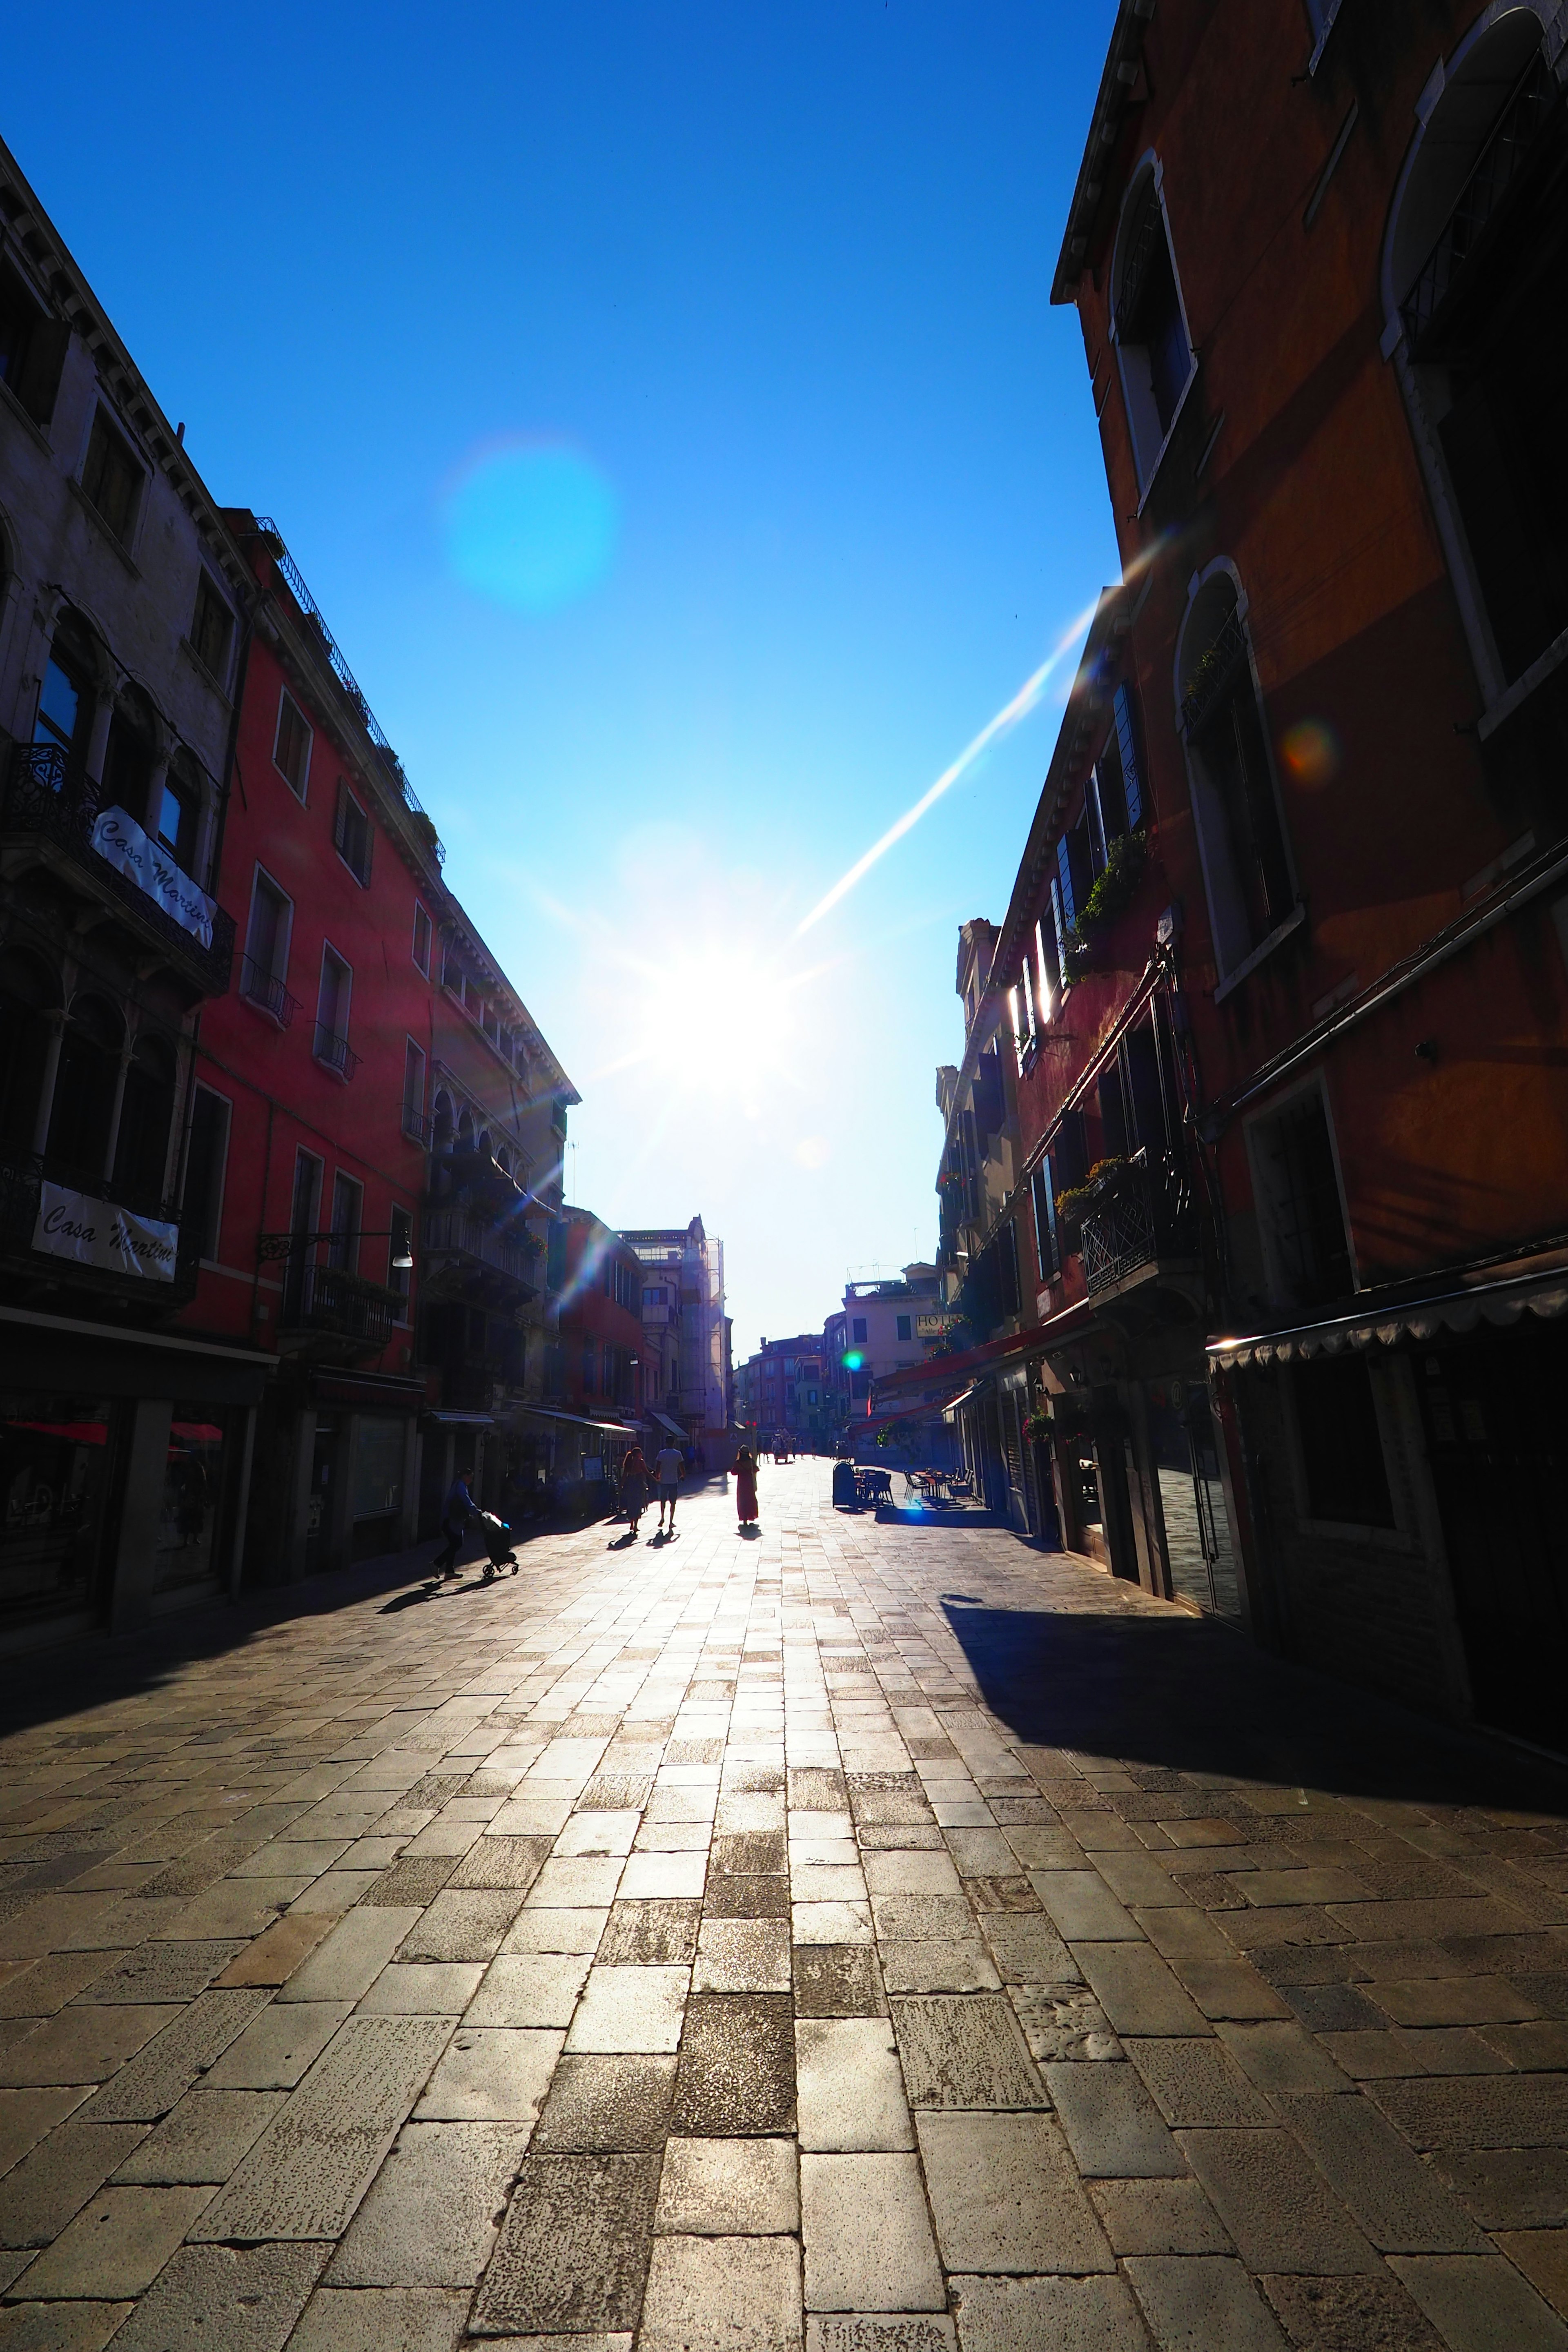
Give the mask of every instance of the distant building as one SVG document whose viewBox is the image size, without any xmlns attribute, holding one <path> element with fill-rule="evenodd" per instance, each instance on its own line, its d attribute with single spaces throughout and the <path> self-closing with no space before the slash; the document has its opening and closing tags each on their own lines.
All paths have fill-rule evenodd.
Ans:
<svg viewBox="0 0 1568 2352">
<path fill-rule="evenodd" d="M 687 1228 L 624 1230 L 621 1237 L 635 1253 L 643 1268 L 643 1325 L 662 1391 L 657 1400 L 648 1392 L 656 1423 L 699 1448 L 711 1442 L 716 1460 L 729 1440 L 732 1386 L 730 1356 L 730 1325 L 725 1311 L 722 1241 L 707 1236 L 700 1215 Z"/>
<path fill-rule="evenodd" d="M 778 1340 L 763 1339 L 758 1352 L 743 1367 L 743 1383 L 737 1381 L 737 1396 L 744 1395 L 745 1406 L 742 1423 L 764 1446 L 785 1435 L 798 1446 L 812 1450 L 829 1435 L 835 1423 L 825 1380 L 821 1335 L 813 1332 Z"/>
</svg>

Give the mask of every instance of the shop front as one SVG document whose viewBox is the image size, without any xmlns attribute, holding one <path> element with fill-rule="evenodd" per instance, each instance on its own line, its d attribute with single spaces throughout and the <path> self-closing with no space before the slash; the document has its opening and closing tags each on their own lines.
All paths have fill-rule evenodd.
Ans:
<svg viewBox="0 0 1568 2352">
<path fill-rule="evenodd" d="M 89 1324 L 9 1307 L 0 1312 L 0 1648 L 21 1649 L 216 1597 L 236 1589 L 241 1573 L 255 1424 L 269 1363 L 253 1351 Z"/>
</svg>

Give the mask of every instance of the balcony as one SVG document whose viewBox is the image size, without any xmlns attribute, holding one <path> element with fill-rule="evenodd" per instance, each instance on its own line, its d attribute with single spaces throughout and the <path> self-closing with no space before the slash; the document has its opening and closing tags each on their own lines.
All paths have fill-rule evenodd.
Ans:
<svg viewBox="0 0 1568 2352">
<path fill-rule="evenodd" d="M 346 1082 L 352 1079 L 360 1066 L 361 1059 L 349 1045 L 346 1038 L 332 1032 L 319 1021 L 316 1024 L 312 1050 L 314 1058 L 323 1066 Z"/>
<path fill-rule="evenodd" d="M 344 1268 L 295 1260 L 287 1265 L 280 1327 L 284 1330 L 349 1341 L 356 1351 L 378 1352 L 389 1344 L 400 1314 L 406 1306 L 399 1293 Z"/>
<path fill-rule="evenodd" d="M 0 835 L 34 841 L 70 861 L 100 903 L 108 904 L 135 934 L 155 946 L 171 969 L 198 996 L 217 996 L 227 992 L 233 962 L 235 924 L 221 907 L 212 910 L 210 945 L 167 911 L 160 899 L 101 853 L 95 839 L 101 819 L 127 814 L 100 806 L 97 787 L 70 766 L 58 745 L 16 744 L 13 747 L 0 813 Z M 160 860 L 159 883 L 174 902 L 203 898 L 195 884 L 168 860 Z"/>
<path fill-rule="evenodd" d="M 270 1017 L 281 1030 L 289 1028 L 300 1004 L 279 980 L 250 955 L 245 954 L 241 960 L 238 992 L 243 999 Z"/>
<path fill-rule="evenodd" d="M 1173 1157 L 1166 1153 L 1152 1163 L 1147 1153 L 1142 1151 L 1119 1170 L 1101 1195 L 1100 1203 L 1081 1216 L 1080 1243 L 1086 1287 L 1090 1297 L 1115 1288 L 1135 1275 L 1164 1259 L 1191 1260 L 1197 1255 L 1196 1222 L 1190 1182 Z"/>
<path fill-rule="evenodd" d="M 462 1205 L 427 1209 L 424 1222 L 425 1274 L 427 1284 L 440 1295 L 469 1297 L 477 1304 L 487 1297 L 520 1305 L 537 1295 L 531 1277 L 539 1246 L 531 1235 L 505 1232 L 485 1214 Z"/>
<path fill-rule="evenodd" d="M 80 1285 L 85 1295 L 144 1305 L 153 1314 L 170 1314 L 188 1304 L 195 1294 L 198 1273 L 197 1243 L 180 1234 L 174 1203 L 153 1202 L 96 1176 L 35 1154 L 0 1156 L 0 1256 L 8 1262 L 9 1275 L 28 1275 L 53 1286 L 64 1281 Z M 70 1197 L 68 1204 L 55 1200 L 58 1235 L 40 1246 L 37 1237 L 45 1184 Z M 175 1238 L 172 1278 L 153 1269 L 168 1262 L 162 1255 L 171 1231 Z M 72 1238 L 68 1227 L 91 1226 L 94 1238 Z"/>
</svg>

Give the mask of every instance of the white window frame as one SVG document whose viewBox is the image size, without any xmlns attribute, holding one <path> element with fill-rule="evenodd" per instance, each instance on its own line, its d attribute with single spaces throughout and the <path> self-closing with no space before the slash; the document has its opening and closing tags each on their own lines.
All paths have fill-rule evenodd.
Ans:
<svg viewBox="0 0 1568 2352">
<path fill-rule="evenodd" d="M 1163 162 L 1151 149 L 1139 158 L 1129 176 L 1119 215 L 1109 288 L 1109 337 L 1116 352 L 1128 436 L 1140 491 L 1137 513 L 1141 515 L 1178 426 L 1199 372 L 1164 192 Z M 1129 372 L 1129 352 L 1142 346 L 1122 347 L 1116 327 L 1124 231 L 1146 179 L 1152 176 L 1189 359 L 1189 368 L 1168 424 L 1160 434 L 1152 385 Z M 1156 437 L 1151 438 L 1149 420 L 1152 415 Z"/>
<path fill-rule="evenodd" d="M 279 700 L 276 718 L 271 759 L 275 770 L 301 805 L 308 806 L 310 776 L 313 755 L 314 730 L 301 708 L 285 683 L 279 688 Z M 305 732 L 305 751 L 300 782 L 297 786 L 278 758 L 285 705 L 295 711 Z"/>
</svg>

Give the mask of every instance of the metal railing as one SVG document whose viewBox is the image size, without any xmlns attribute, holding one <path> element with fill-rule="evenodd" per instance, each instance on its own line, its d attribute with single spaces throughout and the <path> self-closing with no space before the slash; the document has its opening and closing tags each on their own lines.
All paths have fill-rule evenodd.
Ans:
<svg viewBox="0 0 1568 2352">
<path fill-rule="evenodd" d="M 271 553 L 292 594 L 320 635 L 324 655 L 370 737 L 377 748 L 406 808 L 431 826 L 432 849 L 438 863 L 444 861 L 444 848 L 435 835 L 434 824 L 420 803 L 399 761 L 340 648 L 285 542 L 276 521 L 268 516 L 257 516 L 257 529 L 272 542 Z"/>
<path fill-rule="evenodd" d="M 1145 1152 L 1138 1154 L 1122 1171 L 1103 1205 L 1082 1216 L 1080 1244 L 1087 1292 L 1093 1297 L 1162 1256 L 1187 1257 L 1195 1251 L 1194 1208 L 1190 1184 L 1172 1154 L 1162 1155 L 1152 1167 Z"/>
<path fill-rule="evenodd" d="M 351 1080 L 360 1065 L 361 1057 L 349 1046 L 346 1038 L 333 1033 L 319 1021 L 316 1024 L 312 1050 L 314 1058 L 345 1080 Z"/>
<path fill-rule="evenodd" d="M 1413 350 L 1439 310 L 1461 267 L 1476 247 L 1488 222 L 1533 149 L 1539 131 L 1563 94 L 1543 54 L 1538 50 L 1519 84 L 1502 109 L 1440 235 L 1400 309 Z"/>
<path fill-rule="evenodd" d="M 427 1209 L 424 1221 L 424 1244 L 427 1252 L 447 1253 L 469 1260 L 522 1284 L 530 1284 L 536 1250 L 501 1234 L 492 1222 L 462 1208 Z"/>
<path fill-rule="evenodd" d="M 247 954 L 241 957 L 238 993 L 246 1000 L 271 1016 L 281 1029 L 289 1027 L 299 1007 L 298 1002 L 280 981 L 255 958 Z"/>
<path fill-rule="evenodd" d="M 405 1137 L 426 1150 L 430 1149 L 434 1136 L 435 1122 L 431 1116 L 424 1113 L 412 1104 L 405 1103 L 402 1112 L 402 1131 Z"/>
<path fill-rule="evenodd" d="M 1246 630 L 1239 608 L 1233 607 L 1207 651 L 1201 656 L 1183 699 L 1180 715 L 1189 740 L 1197 736 L 1213 714 L 1236 677 L 1247 655 Z"/>
<path fill-rule="evenodd" d="M 309 1262 L 297 1256 L 289 1261 L 285 1276 L 282 1319 L 283 1328 L 331 1334 L 378 1350 L 388 1344 L 405 1302 L 400 1294 L 343 1268 Z"/>
<path fill-rule="evenodd" d="M 128 1187 L 44 1155 L 16 1153 L 0 1155 L 0 1253 L 16 1255 L 33 1253 L 42 1185 L 46 1181 L 110 1207 L 123 1208 L 144 1219 L 178 1226 L 175 1276 L 171 1284 L 139 1275 L 120 1275 L 37 1252 L 36 1261 L 40 1272 L 47 1265 L 53 1277 L 69 1281 L 74 1274 L 97 1286 L 121 1282 L 153 1307 L 166 1309 L 186 1303 L 195 1291 L 199 1264 L 199 1233 L 180 1226 L 177 1203 L 154 1200 L 140 1188 Z"/>
<path fill-rule="evenodd" d="M 90 782 L 57 745 L 17 743 L 13 747 L 0 814 L 0 831 L 49 840 L 73 856 L 90 876 L 94 889 L 132 919 L 209 997 L 226 993 L 230 982 L 236 932 L 233 919 L 220 907 L 214 908 L 211 948 L 176 922 L 148 892 L 101 856 L 92 844 L 93 828 L 103 805 L 99 787 Z"/>
</svg>

